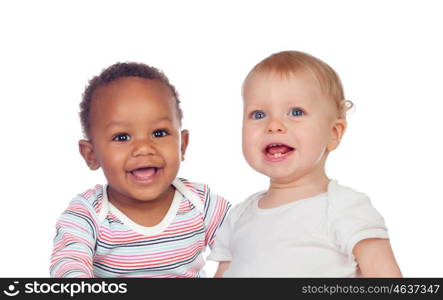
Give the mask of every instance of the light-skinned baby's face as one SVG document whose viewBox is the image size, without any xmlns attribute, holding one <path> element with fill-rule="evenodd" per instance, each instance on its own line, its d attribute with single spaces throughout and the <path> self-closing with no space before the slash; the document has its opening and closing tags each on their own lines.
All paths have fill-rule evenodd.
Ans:
<svg viewBox="0 0 443 300">
<path fill-rule="evenodd" d="M 271 72 L 257 72 L 248 79 L 244 87 L 243 144 L 243 152 L 246 159 L 253 169 L 269 177 L 272 182 L 286 184 L 302 179 L 311 180 L 322 179 L 325 175 L 324 168 L 327 154 L 338 146 L 341 137 L 346 127 L 346 121 L 337 118 L 337 109 L 333 101 L 323 95 L 318 83 L 309 72 L 299 72 L 293 75 L 285 76 Z"/>
<path fill-rule="evenodd" d="M 187 131 L 180 131 L 180 123 L 177 116 L 177 110 L 175 100 L 168 88 L 158 80 L 152 80 L 135 77 L 125 77 L 116 80 L 105 86 L 98 88 L 94 93 L 90 110 L 90 135 L 91 141 L 80 141 L 80 151 L 91 169 L 102 168 L 109 185 L 108 193 L 121 201 L 127 202 L 155 200 L 163 197 L 171 188 L 171 183 L 176 176 L 187 145 L 188 135 Z"/>
</svg>

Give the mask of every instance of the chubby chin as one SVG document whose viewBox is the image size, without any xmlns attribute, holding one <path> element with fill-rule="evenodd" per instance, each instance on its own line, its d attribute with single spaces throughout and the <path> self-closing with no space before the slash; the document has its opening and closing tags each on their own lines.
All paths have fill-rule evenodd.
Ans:
<svg viewBox="0 0 443 300">
<path fill-rule="evenodd" d="M 134 187 L 130 189 L 131 196 L 135 199 L 142 202 L 146 202 L 159 199 L 165 192 L 166 194 L 168 190 L 173 189 L 172 185 L 164 186 L 165 187 L 157 185 L 156 186 L 146 187 Z"/>
<path fill-rule="evenodd" d="M 262 164 L 260 165 L 256 165 L 256 167 L 254 167 L 254 170 L 270 178 L 271 181 L 285 181 L 292 176 L 293 172 L 293 170 L 283 166 L 271 166 Z"/>
<path fill-rule="evenodd" d="M 118 189 L 122 196 L 124 196 L 133 200 L 131 201 L 147 202 L 155 200 L 163 199 L 166 194 L 174 189 L 172 185 L 166 183 L 150 185 L 139 185 L 130 183 L 123 186 L 119 186 Z"/>
<path fill-rule="evenodd" d="M 293 167 L 289 164 L 285 164 L 285 162 L 273 163 L 267 162 L 262 153 L 258 151 L 254 152 L 248 152 L 244 147 L 243 152 L 245 159 L 250 166 L 257 172 L 262 174 L 268 177 L 272 180 L 284 180 L 291 176 L 294 172 Z"/>
</svg>

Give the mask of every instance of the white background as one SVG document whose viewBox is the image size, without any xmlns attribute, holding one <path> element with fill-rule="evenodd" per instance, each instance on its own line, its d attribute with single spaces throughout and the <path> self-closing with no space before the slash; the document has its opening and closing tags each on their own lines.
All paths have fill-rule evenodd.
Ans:
<svg viewBox="0 0 443 300">
<path fill-rule="evenodd" d="M 77 142 L 82 137 L 78 115 L 78 104 L 87 81 L 106 67 L 118 61 L 139 61 L 161 68 L 180 92 L 184 114 L 184 127 L 190 130 L 191 137 L 187 155 L 179 174 L 194 181 L 206 182 L 235 205 L 251 193 L 266 188 L 267 178 L 254 172 L 243 159 L 241 148 L 241 106 L 240 88 L 243 78 L 252 66 L 273 52 L 291 49 L 305 51 L 329 63 L 341 75 L 347 97 L 355 102 L 356 110 L 348 117 L 349 128 L 339 149 L 330 155 L 327 167 L 329 176 L 370 196 L 374 205 L 385 217 L 395 254 L 405 277 L 443 277 L 442 243 L 443 213 L 442 180 L 443 50 L 441 33 L 443 27 L 442 10 L 436 1 L 144 1 L 2 1 L 0 5 L 0 122 L 1 128 L 0 277 L 47 277 L 55 222 L 72 197 L 104 179 L 100 171 L 91 172 L 78 154 Z M 207 264 L 207 275 L 213 275 L 215 265 Z"/>
</svg>

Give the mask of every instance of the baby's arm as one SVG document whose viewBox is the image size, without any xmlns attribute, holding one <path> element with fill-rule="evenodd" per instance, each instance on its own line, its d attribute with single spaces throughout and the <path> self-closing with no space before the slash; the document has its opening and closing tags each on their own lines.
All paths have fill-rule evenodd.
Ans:
<svg viewBox="0 0 443 300">
<path fill-rule="evenodd" d="M 360 270 L 361 276 L 366 277 L 402 277 L 402 275 L 393 253 L 390 243 L 388 239 L 371 238 L 369 239 L 365 239 L 357 243 L 354 248 L 353 251 L 354 256 L 358 264 Z"/>
<path fill-rule="evenodd" d="M 221 261 L 218 266 L 218 268 L 214 276 L 215 278 L 219 278 L 223 277 L 224 272 L 227 270 L 230 264 L 230 261 Z"/>
<path fill-rule="evenodd" d="M 56 235 L 54 239 L 54 248 L 51 256 L 50 273 L 50 277 L 74 277 L 93 278 L 93 259 L 96 236 L 96 228 L 95 221 L 90 212 L 81 201 L 74 200 L 69 206 L 67 210 L 61 216 L 56 225 Z"/>
</svg>

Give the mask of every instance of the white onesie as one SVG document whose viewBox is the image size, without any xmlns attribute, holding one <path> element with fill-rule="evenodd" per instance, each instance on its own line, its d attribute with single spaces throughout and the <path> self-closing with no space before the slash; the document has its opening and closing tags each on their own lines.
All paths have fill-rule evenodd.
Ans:
<svg viewBox="0 0 443 300">
<path fill-rule="evenodd" d="M 331 181 L 328 186 L 327 193 L 304 199 L 270 209 L 262 209 L 258 207 L 258 201 L 266 192 L 255 193 L 232 209 L 217 236 L 215 244 L 208 259 L 218 261 L 231 261 L 230 265 L 223 277 L 357 277 L 357 266 L 352 253 L 352 249 L 359 241 L 369 238 L 388 238 L 388 234 L 382 217 L 372 205 L 367 196 L 350 188 L 339 185 L 337 181 Z"/>
</svg>

